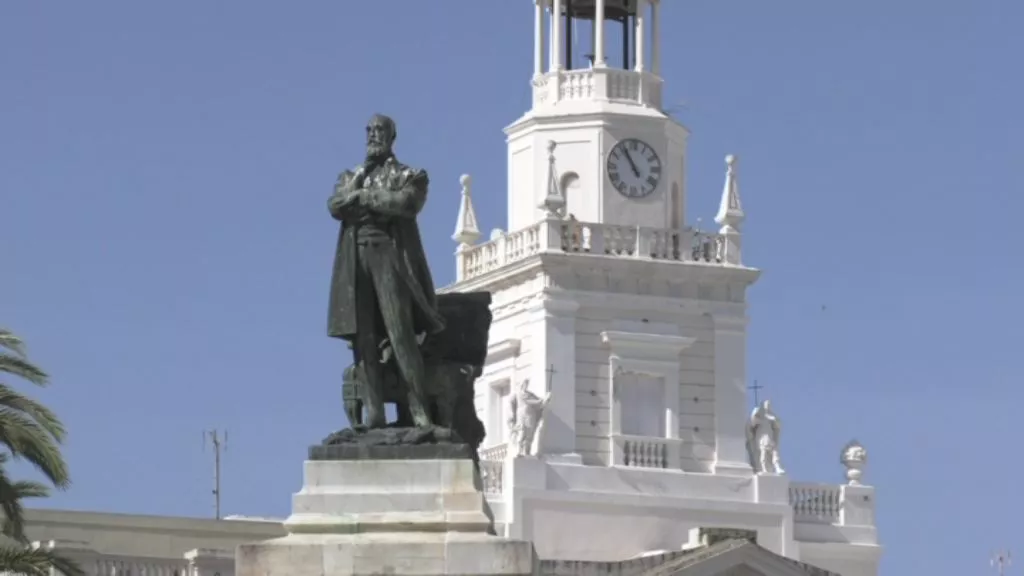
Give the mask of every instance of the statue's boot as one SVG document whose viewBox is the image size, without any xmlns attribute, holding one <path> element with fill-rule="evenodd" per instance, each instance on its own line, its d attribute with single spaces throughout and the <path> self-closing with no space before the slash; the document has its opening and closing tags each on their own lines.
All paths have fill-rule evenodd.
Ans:
<svg viewBox="0 0 1024 576">
<path fill-rule="evenodd" d="M 433 423 L 424 405 L 418 394 L 411 390 L 408 395 L 408 410 L 415 427 L 431 427 Z"/>
<path fill-rule="evenodd" d="M 387 424 L 386 414 L 382 395 L 386 376 L 381 366 L 374 361 L 360 361 L 362 375 L 365 379 L 361 388 L 363 399 L 363 405 L 366 410 L 366 418 L 363 424 L 370 429 L 384 428 Z"/>
<path fill-rule="evenodd" d="M 780 475 L 785 474 L 785 470 L 781 467 L 779 453 L 775 451 L 772 458 L 773 462 L 773 466 L 775 473 Z"/>
<path fill-rule="evenodd" d="M 366 427 L 373 429 L 384 428 L 387 424 L 385 411 L 382 403 L 368 402 L 366 406 Z"/>
</svg>

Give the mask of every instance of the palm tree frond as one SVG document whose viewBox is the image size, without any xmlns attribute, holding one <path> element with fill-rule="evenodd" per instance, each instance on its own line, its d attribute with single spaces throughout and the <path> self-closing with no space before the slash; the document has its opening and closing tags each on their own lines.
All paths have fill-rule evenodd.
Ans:
<svg viewBox="0 0 1024 576">
<path fill-rule="evenodd" d="M 42 370 L 23 357 L 15 354 L 0 352 L 0 373 L 8 373 L 22 378 L 30 382 L 39 386 L 46 386 L 48 383 L 48 375 Z"/>
<path fill-rule="evenodd" d="M 6 476 L 6 471 L 0 468 L 0 510 L 4 517 L 0 525 L 0 533 L 20 543 L 29 544 L 24 532 L 24 512 L 21 502 L 23 498 L 38 497 L 45 497 L 49 495 L 49 488 L 41 483 L 30 481 L 17 481 L 13 482 Z"/>
<path fill-rule="evenodd" d="M 18 574 L 26 576 L 49 576 L 51 567 L 67 576 L 85 576 L 84 570 L 75 562 L 53 551 L 40 548 L 22 548 L 11 546 L 0 546 L 0 572 L 11 574 Z"/>
<path fill-rule="evenodd" d="M 13 488 L 19 499 L 30 498 L 45 498 L 50 496 L 50 488 L 44 484 L 39 482 L 27 481 L 16 481 L 12 483 Z"/>
<path fill-rule="evenodd" d="M 66 430 L 56 414 L 39 402 L 20 393 L 5 384 L 0 383 L 0 407 L 4 407 L 21 412 L 32 419 L 44 429 L 60 444 L 66 438 Z"/>
<path fill-rule="evenodd" d="M 5 348 L 22 357 L 26 357 L 26 350 L 23 341 L 11 331 L 6 329 L 0 328 L 0 348 Z"/>
<path fill-rule="evenodd" d="M 20 412 L 6 407 L 0 407 L 0 444 L 5 444 L 14 458 L 25 459 L 40 471 L 55 486 L 60 489 L 65 489 L 70 486 L 70 477 L 65 463 L 57 444 L 47 431 L 33 420 Z"/>
<path fill-rule="evenodd" d="M 3 513 L 4 517 L 0 527 L 0 533 L 22 544 L 29 544 L 24 531 L 24 515 L 18 491 L 14 484 L 7 475 L 4 469 L 0 467 L 0 509 Z"/>
</svg>

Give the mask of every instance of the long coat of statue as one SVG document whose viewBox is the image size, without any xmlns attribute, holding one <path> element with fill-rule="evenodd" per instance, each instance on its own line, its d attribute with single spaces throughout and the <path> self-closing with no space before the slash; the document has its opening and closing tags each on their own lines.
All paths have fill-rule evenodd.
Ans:
<svg viewBox="0 0 1024 576">
<path fill-rule="evenodd" d="M 364 184 L 367 188 L 376 188 L 387 192 L 376 199 L 379 204 L 387 204 L 388 212 L 402 215 L 390 219 L 390 234 L 399 256 L 398 268 L 400 276 L 408 287 L 412 302 L 414 330 L 418 334 L 435 334 L 444 329 L 444 321 L 437 309 L 433 282 L 421 241 L 416 216 L 425 203 L 428 185 L 428 177 L 425 171 L 408 167 L 390 157 L 381 168 L 366 177 Z M 356 238 L 358 223 L 342 221 L 337 244 L 329 299 L 328 336 L 354 341 L 357 330 L 355 281 L 358 252 Z M 352 186 L 357 172 L 346 170 L 339 175 L 335 190 L 343 190 Z"/>
</svg>

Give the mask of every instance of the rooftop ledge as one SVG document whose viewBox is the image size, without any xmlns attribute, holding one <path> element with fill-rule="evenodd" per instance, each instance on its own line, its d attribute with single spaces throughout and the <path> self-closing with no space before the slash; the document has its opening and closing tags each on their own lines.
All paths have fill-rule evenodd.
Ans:
<svg viewBox="0 0 1024 576">
<path fill-rule="evenodd" d="M 877 545 L 875 514 L 874 486 L 793 482 L 786 476 L 765 478 L 782 490 L 763 492 L 747 486 L 748 494 L 735 491 L 700 494 L 706 502 L 721 502 L 725 500 L 750 503 L 787 505 L 791 508 L 796 540 L 823 543 L 836 542 Z M 671 483 L 677 489 L 667 492 L 674 495 L 691 494 L 689 490 L 677 490 L 682 486 L 707 486 L 706 479 L 715 475 L 680 471 L 678 460 L 678 439 L 629 437 L 620 435 L 612 438 L 615 443 L 627 442 L 633 446 L 614 450 L 614 468 L 642 474 L 651 473 L 651 482 L 666 481 L 666 474 L 677 474 L 682 483 Z M 504 501 L 510 498 L 517 482 L 515 474 L 505 474 L 513 460 L 504 442 L 480 450 L 480 468 L 485 496 L 493 502 Z M 609 485 L 594 493 L 595 497 L 618 492 Z M 701 479 L 698 484 L 687 485 L 684 478 Z M 608 467 L 589 466 L 584 468 L 595 472 Z M 543 489 L 549 491 L 565 490 L 544 485 Z M 560 466 L 556 463 L 545 463 L 546 466 Z M 575 488 L 577 495 L 585 492 Z M 543 487 L 530 485 L 535 490 Z M 579 465 L 565 465 L 571 468 Z"/>
<path fill-rule="evenodd" d="M 463 246 L 456 252 L 456 282 L 460 283 L 475 279 L 544 253 L 574 254 L 608 258 L 671 262 L 757 271 L 745 267 L 739 262 L 738 253 L 730 253 L 727 235 L 688 228 L 682 229 L 663 229 L 583 222 L 572 220 L 548 219 L 511 233 L 505 233 L 487 242 L 473 246 Z"/>
</svg>

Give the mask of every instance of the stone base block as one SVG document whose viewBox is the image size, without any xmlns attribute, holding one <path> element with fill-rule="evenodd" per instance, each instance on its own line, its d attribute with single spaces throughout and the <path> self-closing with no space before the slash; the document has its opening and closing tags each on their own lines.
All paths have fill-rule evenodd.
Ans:
<svg viewBox="0 0 1024 576">
<path fill-rule="evenodd" d="M 532 576 L 537 563 L 531 542 L 513 541 L 492 535 L 493 525 L 474 462 L 468 458 L 441 460 L 306 460 L 302 490 L 293 496 L 293 514 L 285 521 L 288 537 L 242 545 L 236 551 L 235 576 L 420 576 L 443 575 L 472 576 Z"/>
<path fill-rule="evenodd" d="M 790 502 L 789 490 L 790 482 L 788 476 L 784 475 L 762 474 L 755 475 L 755 482 L 756 500 L 760 503 L 787 504 Z"/>
<path fill-rule="evenodd" d="M 483 534 L 450 532 L 446 533 L 390 533 L 335 535 L 294 534 L 279 539 L 239 546 L 236 555 L 235 576 L 365 576 L 386 574 L 395 576 L 472 575 L 528 576 L 533 574 L 536 560 L 532 545 L 524 541 L 513 541 Z"/>
<path fill-rule="evenodd" d="M 466 532 L 489 533 L 492 522 L 474 463 L 468 459 L 447 460 L 310 460 L 305 462 L 303 489 L 293 496 L 292 514 L 285 522 L 285 527 L 291 534 L 351 534 L 397 532 Z"/>
</svg>

